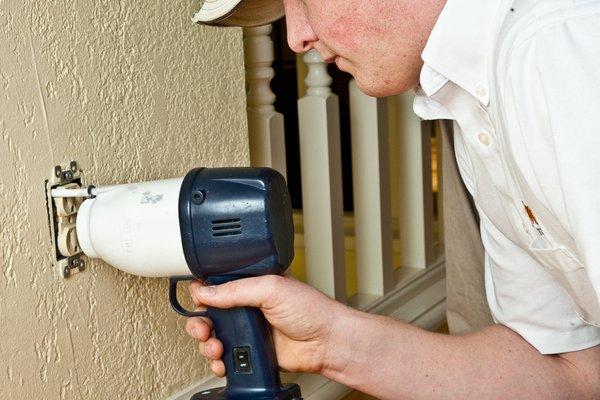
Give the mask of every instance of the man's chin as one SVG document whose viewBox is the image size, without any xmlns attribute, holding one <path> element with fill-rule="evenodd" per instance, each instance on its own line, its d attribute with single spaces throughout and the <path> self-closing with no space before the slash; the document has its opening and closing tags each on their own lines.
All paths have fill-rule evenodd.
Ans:
<svg viewBox="0 0 600 400">
<path fill-rule="evenodd" d="M 373 97 L 385 97 L 394 95 L 399 94 L 406 91 L 411 89 L 411 87 L 406 87 L 406 88 L 402 85 L 386 84 L 382 84 L 382 82 L 374 82 L 370 80 L 364 80 L 359 76 L 354 76 L 357 85 L 360 90 L 367 95 Z"/>
</svg>

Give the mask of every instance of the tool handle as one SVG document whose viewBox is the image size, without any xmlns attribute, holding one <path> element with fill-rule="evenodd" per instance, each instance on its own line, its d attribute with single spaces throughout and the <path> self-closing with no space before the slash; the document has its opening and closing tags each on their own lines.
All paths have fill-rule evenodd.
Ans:
<svg viewBox="0 0 600 400">
<path fill-rule="evenodd" d="M 228 309 L 219 309 L 208 307 L 208 314 L 213 323 L 216 337 L 223 343 L 224 351 L 222 358 L 225 364 L 227 380 L 227 399 L 264 398 L 276 398 L 267 396 L 275 396 L 281 389 L 281 385 L 276 355 L 269 325 L 260 309 L 249 307 L 243 307 Z"/>
<path fill-rule="evenodd" d="M 228 309 L 221 309 L 208 307 L 207 311 L 190 311 L 181 306 L 177 298 L 177 284 L 181 281 L 188 281 L 196 278 L 188 276 L 186 277 L 171 277 L 169 287 L 169 299 L 172 306 L 178 313 L 186 317 L 207 316 L 212 319 L 216 338 L 222 342 L 224 349 L 222 358 L 226 367 L 227 386 L 221 389 L 204 391 L 193 396 L 192 400 L 263 400 L 267 399 L 290 400 L 302 400 L 299 386 L 295 384 L 281 385 L 276 354 L 269 324 L 260 309 L 251 307 L 240 307 Z M 207 284 L 221 284 L 231 280 L 231 277 L 214 277 L 207 279 Z"/>
</svg>

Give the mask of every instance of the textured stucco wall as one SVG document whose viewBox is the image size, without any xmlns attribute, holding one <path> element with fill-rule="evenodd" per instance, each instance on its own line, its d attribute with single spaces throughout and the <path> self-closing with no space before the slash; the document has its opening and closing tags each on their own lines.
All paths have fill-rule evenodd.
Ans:
<svg viewBox="0 0 600 400">
<path fill-rule="evenodd" d="M 100 185 L 180 176 L 193 166 L 247 165 L 249 161 L 247 144 L 241 31 L 192 26 L 190 18 L 201 2 L 184 0 L 0 0 L 0 392 L 5 399 L 162 399 L 209 373 L 191 340 L 182 332 L 185 321 L 170 311 L 166 298 L 166 282 L 128 276 L 96 261 L 85 272 L 67 281 L 60 279 L 50 263 L 50 238 L 45 209 L 44 182 L 54 164 L 76 159 L 85 171 L 86 182 Z"/>
</svg>

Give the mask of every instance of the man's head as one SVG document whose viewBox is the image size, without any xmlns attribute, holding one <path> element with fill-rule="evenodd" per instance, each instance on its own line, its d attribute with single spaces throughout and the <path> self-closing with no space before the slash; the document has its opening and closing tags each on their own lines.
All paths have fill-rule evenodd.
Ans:
<svg viewBox="0 0 600 400">
<path fill-rule="evenodd" d="M 353 75 L 362 91 L 373 96 L 383 96 L 395 94 L 412 88 L 418 84 L 419 74 L 422 64 L 420 55 L 446 0 L 283 0 L 286 16 L 289 46 L 296 52 L 302 53 L 314 48 L 329 62 L 335 62 L 339 68 Z M 241 4 L 239 6 L 258 1 L 268 1 L 272 4 L 281 4 L 281 0 L 222 0 Z"/>
</svg>

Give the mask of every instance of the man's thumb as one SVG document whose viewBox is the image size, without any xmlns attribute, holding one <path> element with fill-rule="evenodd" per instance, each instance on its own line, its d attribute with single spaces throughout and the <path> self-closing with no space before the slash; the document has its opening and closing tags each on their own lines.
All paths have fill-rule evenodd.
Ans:
<svg viewBox="0 0 600 400">
<path fill-rule="evenodd" d="M 264 301 L 265 293 L 264 285 L 261 285 L 261 278 L 247 278 L 229 282 L 216 286 L 200 286 L 196 287 L 195 297 L 198 302 L 208 306 L 219 308 L 227 308 L 247 306 L 256 307 L 261 307 Z"/>
</svg>

